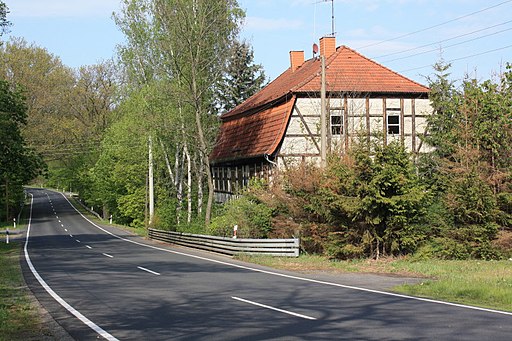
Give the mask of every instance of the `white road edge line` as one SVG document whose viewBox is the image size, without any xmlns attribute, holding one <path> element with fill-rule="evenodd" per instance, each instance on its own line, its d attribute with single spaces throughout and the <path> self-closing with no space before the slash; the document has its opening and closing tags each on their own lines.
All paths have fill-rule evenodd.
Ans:
<svg viewBox="0 0 512 341">
<path fill-rule="evenodd" d="M 77 310 L 70 305 L 53 291 L 49 285 L 47 284 L 39 274 L 32 263 L 29 256 L 28 249 L 29 238 L 31 226 L 32 213 L 33 201 L 33 196 L 30 192 L 31 197 L 31 201 L 29 219 L 27 226 L 26 239 L 24 247 L 24 255 L 27 263 L 32 273 L 44 289 L 61 305 L 67 310 L 95 332 L 104 338 L 110 341 L 119 341 L 114 336 L 107 332 L 83 315 Z"/>
<path fill-rule="evenodd" d="M 76 242 L 81 243 L 81 241 L 77 239 L 75 239 Z"/>
<path fill-rule="evenodd" d="M 232 299 L 247 303 L 253 305 L 261 307 L 272 310 L 291 315 L 305 319 L 312 320 L 316 320 L 316 318 L 301 314 L 300 314 L 285 310 L 262 304 L 237 297 L 231 297 Z"/>
<path fill-rule="evenodd" d="M 109 254 L 105 253 L 101 253 L 105 256 L 111 258 L 113 258 L 113 256 Z"/>
<path fill-rule="evenodd" d="M 85 216 L 66 198 L 64 194 L 60 193 L 65 199 L 75 210 L 75 211 L 91 224 L 97 228 L 110 235 L 121 240 L 141 246 L 161 251 L 215 263 L 242 269 L 276 276 L 286 278 L 313 283 L 337 287 L 354 290 L 372 293 L 389 296 L 413 300 L 437 304 L 451 306 L 460 308 L 499 314 L 512 316 L 512 312 L 503 311 L 472 306 L 448 302 L 425 298 L 417 297 L 365 288 L 318 280 L 275 272 L 231 263 L 190 254 L 145 244 L 124 238 L 113 233 L 99 226 Z"/>
<path fill-rule="evenodd" d="M 139 266 L 137 266 L 138 269 L 148 272 L 152 274 L 160 276 L 159 275 L 161 274 L 159 273 L 146 268 Z"/>
</svg>

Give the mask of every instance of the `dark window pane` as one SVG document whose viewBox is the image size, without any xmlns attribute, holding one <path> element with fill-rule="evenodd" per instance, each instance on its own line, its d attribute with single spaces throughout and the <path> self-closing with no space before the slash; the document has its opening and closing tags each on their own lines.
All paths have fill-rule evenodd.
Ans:
<svg viewBox="0 0 512 341">
<path fill-rule="evenodd" d="M 341 126 L 333 126 L 332 125 L 331 130 L 332 135 L 341 135 Z"/>
<path fill-rule="evenodd" d="M 331 124 L 334 125 L 341 125 L 342 121 L 342 117 L 340 116 L 331 116 Z"/>
<path fill-rule="evenodd" d="M 398 116 L 392 115 L 394 116 L 388 116 L 388 124 L 399 124 L 399 116 Z"/>
<path fill-rule="evenodd" d="M 388 126 L 388 134 L 396 134 L 396 135 L 400 133 L 400 130 L 398 125 L 394 125 L 392 126 Z"/>
</svg>

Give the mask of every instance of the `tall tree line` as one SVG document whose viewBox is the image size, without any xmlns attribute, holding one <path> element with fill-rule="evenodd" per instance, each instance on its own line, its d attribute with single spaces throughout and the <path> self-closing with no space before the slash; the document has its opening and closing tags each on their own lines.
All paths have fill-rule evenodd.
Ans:
<svg viewBox="0 0 512 341">
<path fill-rule="evenodd" d="M 101 144 L 99 160 L 89 173 L 90 187 L 83 193 L 89 201 L 95 201 L 95 206 L 103 206 L 106 213 L 111 214 L 119 221 L 139 226 L 145 224 L 167 228 L 201 228 L 209 224 L 213 205 L 213 183 L 208 156 L 214 145 L 219 124 L 218 114 L 246 99 L 261 87 L 264 77 L 261 67 L 253 63 L 252 48 L 246 43 L 239 43 L 237 37 L 244 14 L 236 1 L 172 0 L 124 0 L 120 11 L 114 15 L 114 20 L 126 37 L 126 43 L 119 47 L 119 66 L 123 73 L 124 85 L 120 90 L 121 101 L 115 111 L 116 122 L 109 128 Z M 221 104 L 219 99 L 227 96 L 236 97 L 237 103 Z M 154 187 L 155 212 L 151 211 L 150 187 Z M 234 95 L 232 89 L 237 82 L 242 84 Z M 149 167 L 153 169 L 153 178 L 149 177 Z"/>
<path fill-rule="evenodd" d="M 18 213 L 20 204 L 23 200 L 23 185 L 37 175 L 43 168 L 43 164 L 40 158 L 33 149 L 27 147 L 26 141 L 22 135 L 22 129 L 27 123 L 27 110 L 26 99 L 19 84 L 8 82 L 5 76 L 0 76 L 0 196 L 0 221 L 4 221 L 12 218 Z M 4 2 L 0 2 L 0 38 L 7 30 L 11 23 L 7 19 L 8 9 Z M 4 45 L 0 40 L 0 48 Z"/>
</svg>

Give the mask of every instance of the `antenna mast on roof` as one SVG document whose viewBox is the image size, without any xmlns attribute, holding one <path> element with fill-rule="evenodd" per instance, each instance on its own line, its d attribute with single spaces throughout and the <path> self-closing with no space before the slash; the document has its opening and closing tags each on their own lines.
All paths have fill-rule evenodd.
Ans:
<svg viewBox="0 0 512 341">
<path fill-rule="evenodd" d="M 331 36 L 335 37 L 335 25 L 334 8 L 334 0 L 331 0 L 331 9 L 332 29 Z"/>
<path fill-rule="evenodd" d="M 314 17 L 315 21 L 314 26 L 316 25 L 316 4 L 320 3 L 331 2 L 331 36 L 335 36 L 336 32 L 335 31 L 335 25 L 334 6 L 334 0 L 319 0 L 314 3 L 315 5 L 315 12 Z"/>
</svg>

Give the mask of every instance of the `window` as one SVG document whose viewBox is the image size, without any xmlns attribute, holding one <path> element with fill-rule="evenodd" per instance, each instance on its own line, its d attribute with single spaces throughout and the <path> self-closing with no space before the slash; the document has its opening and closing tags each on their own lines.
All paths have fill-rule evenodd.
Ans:
<svg viewBox="0 0 512 341">
<path fill-rule="evenodd" d="M 344 110 L 342 109 L 331 109 L 330 112 L 330 119 L 331 135 L 334 136 L 339 136 L 343 134 L 344 133 L 343 118 Z"/>
<path fill-rule="evenodd" d="M 400 134 L 400 109 L 398 108 L 395 108 L 391 109 L 387 109 L 387 133 L 391 135 L 396 135 Z"/>
</svg>

